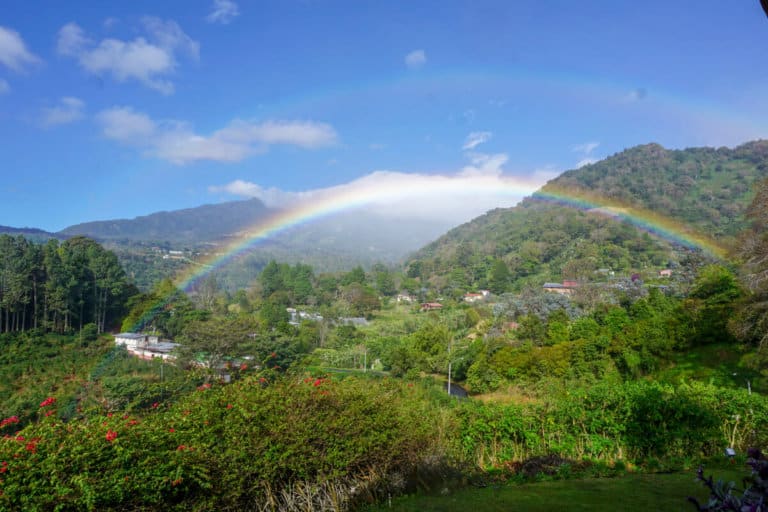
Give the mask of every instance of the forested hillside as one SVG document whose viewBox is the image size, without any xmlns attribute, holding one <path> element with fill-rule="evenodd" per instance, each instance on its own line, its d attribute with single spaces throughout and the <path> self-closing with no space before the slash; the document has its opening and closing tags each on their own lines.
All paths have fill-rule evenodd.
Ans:
<svg viewBox="0 0 768 512">
<path fill-rule="evenodd" d="M 32 243 L 20 235 L 14 238 L 7 235 L 0 235 L 0 333 L 40 328 L 62 333 L 91 323 L 98 332 L 102 332 L 124 313 L 123 307 L 126 297 L 136 291 L 128 282 L 116 256 L 88 238 L 76 237 L 60 243 L 56 240 L 50 240 L 44 245 Z"/>
<path fill-rule="evenodd" d="M 542 191 L 566 191 L 570 195 L 578 196 L 585 192 L 613 201 L 662 213 L 698 230 L 717 238 L 733 236 L 747 226 L 743 214 L 752 196 L 752 185 L 757 179 L 768 176 L 768 141 L 762 140 L 747 143 L 733 149 L 704 147 L 681 150 L 668 150 L 657 144 L 650 144 L 633 147 L 599 162 L 566 172 L 543 187 Z"/>
<path fill-rule="evenodd" d="M 409 275 L 447 291 L 474 288 L 488 288 L 498 292 L 521 288 L 528 283 L 538 284 L 565 279 L 592 280 L 604 277 L 606 272 L 629 274 L 633 272 L 676 266 L 691 256 L 689 250 L 641 231 L 633 226 L 597 212 L 567 206 L 567 199 L 587 198 L 593 204 L 619 205 L 651 211 L 680 225 L 688 232 L 703 233 L 721 245 L 728 245 L 747 224 L 744 213 L 753 195 L 752 186 L 759 179 L 768 175 L 768 141 L 756 141 L 731 149 L 696 148 L 683 150 L 667 150 L 654 143 L 629 149 L 600 162 L 567 172 L 544 186 L 541 192 L 510 209 L 497 209 L 454 229 L 416 253 L 407 264 Z M 553 201 L 553 197 L 566 199 L 565 203 Z"/>
</svg>

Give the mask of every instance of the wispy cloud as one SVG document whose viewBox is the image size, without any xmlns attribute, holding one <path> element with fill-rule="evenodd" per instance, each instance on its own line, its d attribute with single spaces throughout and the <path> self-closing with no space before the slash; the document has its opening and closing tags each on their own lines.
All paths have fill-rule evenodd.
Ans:
<svg viewBox="0 0 768 512">
<path fill-rule="evenodd" d="M 3 79 L 0 79 L 0 95 L 9 93 L 11 90 L 9 83 Z"/>
<path fill-rule="evenodd" d="M 211 13 L 205 19 L 210 23 L 228 24 L 232 21 L 240 14 L 238 4 L 231 0 L 214 0 Z"/>
<path fill-rule="evenodd" d="M 600 160 L 597 158 L 588 157 L 578 161 L 576 165 L 576 168 L 580 168 L 586 165 L 589 165 L 597 162 Z"/>
<path fill-rule="evenodd" d="M 236 180 L 223 185 L 208 187 L 211 193 L 260 198 L 267 206 L 275 208 L 289 208 L 320 203 L 345 205 L 351 197 L 362 208 L 382 215 L 394 217 L 413 217 L 454 224 L 467 221 L 493 208 L 512 206 L 543 184 L 549 176 L 542 176 L 535 172 L 524 178 L 506 175 L 502 170 L 508 156 L 504 154 L 490 155 L 471 155 L 469 165 L 454 173 L 434 174 L 406 173 L 390 171 L 376 171 L 344 184 L 323 188 L 300 191 L 287 191 L 272 187 L 264 187 L 246 180 Z"/>
<path fill-rule="evenodd" d="M 310 149 L 333 145 L 337 142 L 337 135 L 333 127 L 325 123 L 309 121 L 279 121 L 273 120 L 258 122 L 235 119 L 222 128 L 208 135 L 202 135 L 195 132 L 189 123 L 174 120 L 154 121 L 146 114 L 127 107 L 115 107 L 100 112 L 96 117 L 105 136 L 120 143 L 138 148 L 148 155 L 180 165 L 201 161 L 238 162 L 254 154 L 265 152 L 272 145 L 284 144 Z"/>
<path fill-rule="evenodd" d="M 418 69 L 424 66 L 427 61 L 427 57 L 425 51 L 422 49 L 412 51 L 405 56 L 404 61 L 407 67 L 411 69 Z"/>
<path fill-rule="evenodd" d="M 590 154 L 601 144 L 598 142 L 588 142 L 586 143 L 573 145 L 571 149 L 576 152 L 584 154 Z"/>
<path fill-rule="evenodd" d="M 82 100 L 74 97 L 63 97 L 56 106 L 43 109 L 41 122 L 44 127 L 51 127 L 75 122 L 83 118 L 83 112 L 85 104 Z"/>
<path fill-rule="evenodd" d="M 594 141 L 574 145 L 570 148 L 573 151 L 581 156 L 575 167 L 579 168 L 599 161 L 600 160 L 593 155 L 594 150 L 600 146 L 600 142 L 595 141 Z"/>
<path fill-rule="evenodd" d="M 640 87 L 631 91 L 624 96 L 624 101 L 630 103 L 637 102 L 643 100 L 647 97 L 648 93 L 645 88 Z"/>
<path fill-rule="evenodd" d="M 9 28 L 0 26 L 0 63 L 15 72 L 25 72 L 27 68 L 41 63 L 41 59 L 28 50 L 25 43 L 19 33 Z"/>
<path fill-rule="evenodd" d="M 471 132 L 466 138 L 463 146 L 462 147 L 463 150 L 472 150 L 477 147 L 477 146 L 486 142 L 492 137 L 492 133 L 488 131 L 483 131 L 481 132 Z"/>
<path fill-rule="evenodd" d="M 153 17 L 144 17 L 142 21 L 142 27 L 147 37 L 138 37 L 131 41 L 126 41 L 109 38 L 96 42 L 87 37 L 81 28 L 76 23 L 70 23 L 62 27 L 58 33 L 57 50 L 62 55 L 75 58 L 86 72 L 96 75 L 108 75 L 118 82 L 135 80 L 150 88 L 165 94 L 173 94 L 175 85 L 167 78 L 175 72 L 178 65 L 177 55 L 183 54 L 194 60 L 199 59 L 199 44 L 184 33 L 177 23 L 171 20 L 166 21 Z"/>
</svg>

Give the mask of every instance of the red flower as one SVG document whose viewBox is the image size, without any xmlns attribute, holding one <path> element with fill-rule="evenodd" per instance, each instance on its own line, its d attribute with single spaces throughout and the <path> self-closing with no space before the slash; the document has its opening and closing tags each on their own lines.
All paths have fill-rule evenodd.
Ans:
<svg viewBox="0 0 768 512">
<path fill-rule="evenodd" d="M 112 414 L 111 412 L 107 414 L 108 415 L 106 416 L 111 418 L 113 416 L 113 412 Z"/>
<path fill-rule="evenodd" d="M 55 403 L 56 401 L 57 400 L 53 397 L 49 397 L 40 403 L 40 407 L 46 407 Z"/>
<path fill-rule="evenodd" d="M 174 433 L 175 431 L 175 429 L 171 428 L 170 427 L 168 431 L 171 433 Z"/>
<path fill-rule="evenodd" d="M 117 437 L 117 432 L 113 431 L 114 430 L 109 429 L 106 434 L 105 437 L 108 442 L 110 442 L 114 441 Z"/>
<path fill-rule="evenodd" d="M 226 408 L 228 409 L 232 409 L 233 407 L 233 405 L 231 404 L 227 404 Z"/>
<path fill-rule="evenodd" d="M 204 391 L 210 388 L 211 386 L 211 384 L 210 383 L 206 383 L 202 385 L 197 387 L 197 390 L 200 391 Z"/>
<path fill-rule="evenodd" d="M 31 443 L 27 443 L 25 447 L 26 450 L 32 453 L 36 453 L 36 444 L 33 442 L 29 442 Z"/>
<path fill-rule="evenodd" d="M 128 423 L 129 426 L 133 426 L 139 423 L 137 420 L 133 419 L 134 420 L 130 420 Z"/>
<path fill-rule="evenodd" d="M 259 378 L 259 383 L 263 384 L 267 382 L 266 378 L 262 377 Z"/>
<path fill-rule="evenodd" d="M 275 358 L 276 356 L 276 352 L 272 352 L 270 355 L 270 358 Z"/>
<path fill-rule="evenodd" d="M 182 444 L 177 447 L 177 451 L 183 451 L 187 449 L 187 447 L 186 446 Z"/>
<path fill-rule="evenodd" d="M 160 405 L 158 404 L 160 403 L 157 402 L 153 403 L 151 407 L 154 409 L 155 409 Z"/>
<path fill-rule="evenodd" d="M 319 378 L 315 380 L 313 384 L 314 387 L 318 387 L 323 384 L 323 379 Z"/>
<path fill-rule="evenodd" d="M 25 437 L 21 435 L 17 435 L 15 439 L 20 442 L 24 441 L 25 439 Z"/>
<path fill-rule="evenodd" d="M 248 366 L 246 363 L 242 363 L 240 366 L 240 370 L 243 371 L 247 370 Z"/>
<path fill-rule="evenodd" d="M 11 417 L 4 419 L 0 422 L 0 428 L 10 424 L 14 424 L 19 422 L 19 420 L 18 416 L 11 416 Z"/>
</svg>

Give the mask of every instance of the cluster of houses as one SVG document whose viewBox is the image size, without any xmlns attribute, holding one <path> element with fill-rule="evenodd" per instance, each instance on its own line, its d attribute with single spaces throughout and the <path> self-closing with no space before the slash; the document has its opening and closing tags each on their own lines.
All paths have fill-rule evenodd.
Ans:
<svg viewBox="0 0 768 512">
<path fill-rule="evenodd" d="M 305 320 L 310 321 L 318 321 L 318 322 L 323 320 L 323 316 L 317 313 L 307 312 L 302 310 L 298 310 L 295 308 L 289 307 L 285 309 L 290 315 L 289 325 L 299 326 L 301 322 Z"/>
<path fill-rule="evenodd" d="M 161 340 L 158 336 L 139 333 L 121 333 L 115 335 L 115 345 L 125 347 L 128 352 L 142 359 L 149 360 L 157 358 L 165 360 L 172 360 L 176 358 L 171 352 L 179 345 L 169 340 Z"/>
</svg>

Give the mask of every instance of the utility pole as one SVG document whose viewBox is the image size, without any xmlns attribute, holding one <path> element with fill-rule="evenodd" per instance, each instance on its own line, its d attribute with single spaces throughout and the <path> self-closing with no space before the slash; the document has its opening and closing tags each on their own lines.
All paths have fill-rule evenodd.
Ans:
<svg viewBox="0 0 768 512">
<path fill-rule="evenodd" d="M 452 349 L 453 337 L 452 335 L 449 341 L 448 354 L 448 383 L 447 387 L 448 395 L 451 396 L 451 374 L 452 366 L 451 355 Z"/>
</svg>

